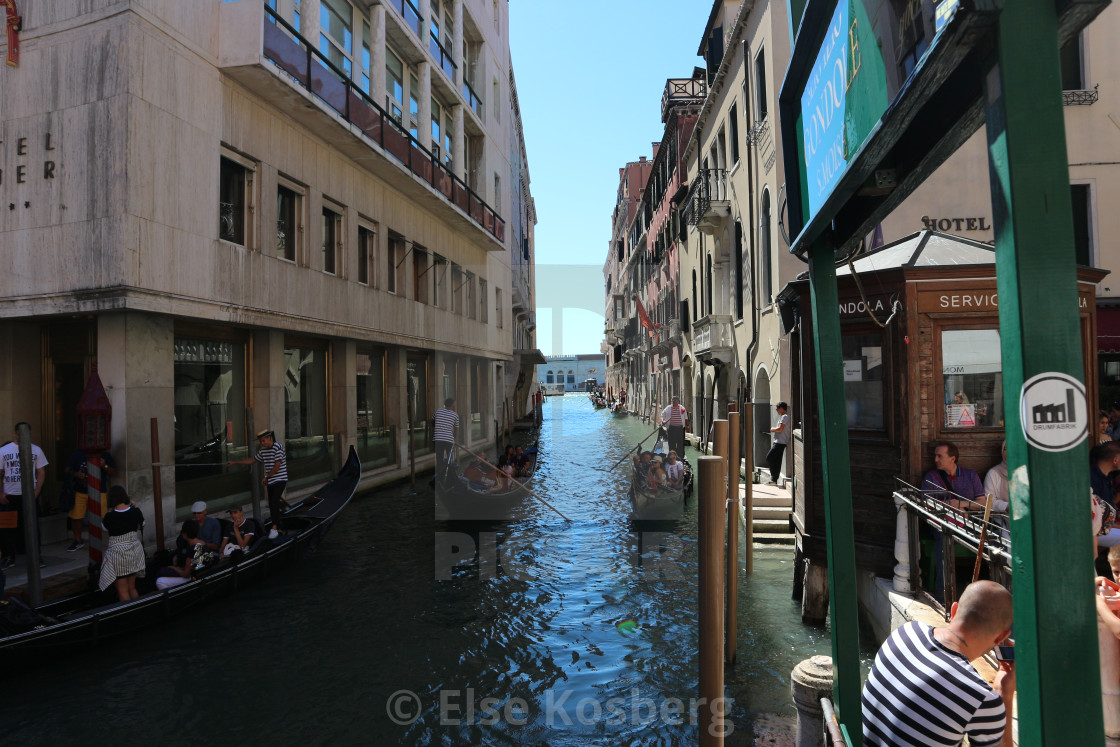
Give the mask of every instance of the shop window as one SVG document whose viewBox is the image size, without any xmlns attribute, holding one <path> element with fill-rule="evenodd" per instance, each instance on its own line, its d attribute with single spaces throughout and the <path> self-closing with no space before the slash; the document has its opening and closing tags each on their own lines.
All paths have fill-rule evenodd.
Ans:
<svg viewBox="0 0 1120 747">
<path fill-rule="evenodd" d="M 387 354 L 382 348 L 371 351 L 359 352 L 356 357 L 357 369 L 356 377 L 357 401 L 357 452 L 365 469 L 396 464 L 396 449 L 395 430 L 387 424 L 385 403 L 386 403 L 385 373 L 387 365 Z"/>
<path fill-rule="evenodd" d="M 225 152 L 220 159 L 219 211 L 218 231 L 220 239 L 236 244 L 248 247 L 251 243 L 251 214 L 253 203 L 253 189 L 255 172 L 252 162 Z"/>
<path fill-rule="evenodd" d="M 297 486 L 317 482 L 333 473 L 333 439 L 327 431 L 328 393 L 327 380 L 327 349 L 300 345 L 285 347 L 285 373 L 284 378 L 285 408 L 285 445 L 288 461 L 289 481 Z"/>
<path fill-rule="evenodd" d="M 413 447 L 417 456 L 433 452 L 434 448 L 429 435 L 430 429 L 428 407 L 428 359 L 424 357 L 409 357 L 407 361 L 408 393 L 410 406 L 413 411 L 413 427 L 412 431 Z"/>
<path fill-rule="evenodd" d="M 884 428 L 884 369 L 882 335 L 878 333 L 862 334 L 842 336 L 842 350 L 848 429 L 861 429 L 880 430 Z"/>
<path fill-rule="evenodd" d="M 248 498 L 248 491 L 238 474 L 226 474 L 225 462 L 231 459 L 242 459 L 247 457 L 245 419 L 245 345 L 237 342 L 194 338 L 176 337 L 174 344 L 174 419 L 176 504 L 181 510 L 197 500 L 213 501 L 219 496 L 234 499 L 242 492 Z"/>
<path fill-rule="evenodd" d="M 944 329 L 941 334 L 941 356 L 943 372 L 944 429 L 1004 428 L 1000 334 L 999 329 Z"/>
</svg>

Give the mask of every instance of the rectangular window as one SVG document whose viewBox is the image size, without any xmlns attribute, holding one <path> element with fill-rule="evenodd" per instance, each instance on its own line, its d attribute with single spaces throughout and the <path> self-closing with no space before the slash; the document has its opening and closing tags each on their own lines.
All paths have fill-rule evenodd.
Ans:
<svg viewBox="0 0 1120 747">
<path fill-rule="evenodd" d="M 445 295 L 442 291 L 446 281 L 444 276 L 446 271 L 447 260 L 438 254 L 433 254 L 432 259 L 432 267 L 430 273 L 432 277 L 432 305 L 439 308 L 443 308 Z"/>
<path fill-rule="evenodd" d="M 479 278 L 479 318 L 482 323 L 488 323 L 488 305 L 487 282 L 485 279 Z"/>
<path fill-rule="evenodd" d="M 174 342 L 174 429 L 176 504 L 181 510 L 197 500 L 212 500 L 217 496 L 248 496 L 243 479 L 236 474 L 225 474 L 225 461 L 246 458 L 247 454 L 244 444 L 246 396 L 246 345 L 228 340 L 190 338 L 176 336 Z M 233 444 L 226 440 L 227 423 L 232 423 Z"/>
<path fill-rule="evenodd" d="M 402 123 L 404 100 L 404 67 L 399 57 L 390 49 L 386 46 L 386 107 L 389 113 L 398 123 Z"/>
<path fill-rule="evenodd" d="M 451 113 L 445 109 L 444 115 L 443 138 L 443 160 L 448 170 L 452 170 L 453 122 Z"/>
<path fill-rule="evenodd" d="M 495 78 L 492 82 L 492 94 L 491 98 L 492 104 L 492 109 L 495 122 L 501 122 L 500 109 L 500 90 L 498 81 Z"/>
<path fill-rule="evenodd" d="M 338 259 L 340 255 L 343 237 L 342 214 L 325 206 L 322 208 L 321 237 L 323 271 L 330 274 L 336 274 Z"/>
<path fill-rule="evenodd" d="M 983 329 L 946 329 L 941 332 L 941 358 L 943 371 L 944 429 L 1003 428 L 1002 364 L 999 329 Z"/>
<path fill-rule="evenodd" d="M 739 132 L 737 108 L 737 104 L 733 104 L 730 109 L 729 117 L 730 149 L 730 162 L 733 164 L 739 161 Z"/>
<path fill-rule="evenodd" d="M 399 266 L 404 254 L 403 238 L 397 235 L 390 234 L 388 241 L 386 268 L 386 290 L 391 293 L 398 293 L 398 277 Z"/>
<path fill-rule="evenodd" d="M 249 246 L 251 197 L 253 181 L 253 172 L 246 164 L 222 155 L 220 165 L 219 208 L 219 223 L 218 227 L 220 239 L 244 246 Z"/>
<path fill-rule="evenodd" d="M 765 57 L 764 55 L 765 51 L 764 47 L 760 47 L 759 51 L 755 59 L 755 83 L 756 99 L 755 103 L 757 116 L 756 118 L 760 121 L 766 119 L 768 111 L 767 96 L 767 82 Z"/>
<path fill-rule="evenodd" d="M 881 333 L 842 336 L 842 355 L 844 363 L 844 381 L 849 429 L 863 429 L 880 430 L 884 428 L 883 351 Z"/>
<path fill-rule="evenodd" d="M 309 344 L 289 344 L 285 346 L 284 394 L 285 398 L 285 446 L 288 460 L 289 486 L 314 483 L 333 472 L 332 439 L 328 431 L 328 412 L 327 347 Z"/>
<path fill-rule="evenodd" d="M 293 262 L 297 261 L 298 251 L 301 241 L 303 228 L 302 211 L 303 193 L 292 186 L 281 183 L 277 189 L 277 256 L 282 259 Z"/>
<path fill-rule="evenodd" d="M 495 307 L 496 325 L 499 329 L 503 327 L 503 309 L 502 290 L 499 288 L 495 288 Z"/>
<path fill-rule="evenodd" d="M 358 283 L 366 285 L 372 285 L 371 269 L 375 266 L 376 252 L 376 229 L 364 226 L 359 226 L 358 233 Z"/>
<path fill-rule="evenodd" d="M 413 428 L 412 437 L 416 456 L 431 453 L 434 449 L 429 431 L 429 410 L 428 401 L 429 393 L 428 372 L 429 360 L 427 356 L 409 356 L 406 363 L 410 394 L 409 401 L 413 410 Z"/>
<path fill-rule="evenodd" d="M 1077 36 L 1069 40 L 1066 45 L 1061 48 L 1060 55 L 1060 71 L 1063 90 L 1085 90 L 1083 68 L 1082 37 L 1079 33 Z"/>
<path fill-rule="evenodd" d="M 493 179 L 493 206 L 496 210 L 501 203 L 501 178 L 499 174 L 495 173 Z"/>
<path fill-rule="evenodd" d="M 414 138 L 418 138 L 419 128 L 419 104 L 418 99 L 420 87 L 416 77 L 410 74 L 409 79 L 409 105 L 410 119 L 409 128 L 410 132 Z"/>
<path fill-rule="evenodd" d="M 427 282 L 428 262 L 428 253 L 414 245 L 412 250 L 413 268 L 414 300 L 424 304 L 428 302 Z"/>
<path fill-rule="evenodd" d="M 362 69 L 361 80 L 361 89 L 368 95 L 372 93 L 371 88 L 371 64 L 372 60 L 371 49 L 371 33 L 369 23 L 363 20 L 363 40 L 361 65 Z"/>
<path fill-rule="evenodd" d="M 396 464 L 396 446 L 394 429 L 386 424 L 386 383 L 387 353 L 382 349 L 374 349 L 370 351 L 358 352 L 356 357 L 357 369 L 356 377 L 357 433 L 356 449 L 364 469 L 374 468 Z"/>
<path fill-rule="evenodd" d="M 439 159 L 439 153 L 441 145 L 441 132 L 442 108 L 436 99 L 431 99 L 431 141 L 433 154 Z"/>
<path fill-rule="evenodd" d="M 467 272 L 464 279 L 466 316 L 471 319 L 477 318 L 477 310 L 475 294 L 475 277 L 473 273 Z"/>
<path fill-rule="evenodd" d="M 457 265 L 453 263 L 451 267 L 451 282 L 452 286 L 451 303 L 451 309 L 452 313 L 459 314 L 463 314 L 463 303 L 462 305 L 464 277 L 461 268 Z"/>
<path fill-rule="evenodd" d="M 352 77 L 352 66 L 350 58 L 350 52 L 352 45 L 352 33 L 351 28 L 352 9 L 345 0 L 321 0 L 320 13 L 320 24 L 321 28 L 319 50 L 329 61 L 344 72 L 348 77 Z"/>
<path fill-rule="evenodd" d="M 1085 266 L 1093 266 L 1093 236 L 1092 195 L 1091 184 L 1072 184 L 1071 189 L 1075 255 L 1077 264 Z"/>
</svg>

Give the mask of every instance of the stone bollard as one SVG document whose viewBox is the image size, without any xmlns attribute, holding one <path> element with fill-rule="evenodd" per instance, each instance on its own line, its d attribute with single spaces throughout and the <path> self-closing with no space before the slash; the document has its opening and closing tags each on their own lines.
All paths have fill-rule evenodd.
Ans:
<svg viewBox="0 0 1120 747">
<path fill-rule="evenodd" d="M 822 737 L 824 728 L 821 698 L 833 698 L 833 665 L 831 656 L 815 655 L 795 666 L 791 674 L 791 690 L 797 711 L 797 747 L 819 747 L 822 743 Z"/>
</svg>

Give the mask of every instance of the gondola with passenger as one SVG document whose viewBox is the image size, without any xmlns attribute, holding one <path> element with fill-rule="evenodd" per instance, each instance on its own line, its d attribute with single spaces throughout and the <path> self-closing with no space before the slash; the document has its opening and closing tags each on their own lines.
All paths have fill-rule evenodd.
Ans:
<svg viewBox="0 0 1120 747">
<path fill-rule="evenodd" d="M 644 451 L 634 458 L 629 496 L 631 503 L 631 521 L 663 521 L 676 520 L 681 516 L 685 502 L 692 492 L 693 474 L 691 466 L 683 456 L 669 451 L 667 440 L 659 439 L 651 451 Z"/>
<path fill-rule="evenodd" d="M 361 464 L 352 446 L 347 461 L 337 475 L 312 495 L 293 506 L 273 523 L 279 534 L 275 539 L 261 538 L 242 559 L 216 563 L 195 573 L 190 581 L 168 589 L 151 591 L 129 601 L 114 601 L 114 591 L 91 590 L 64 597 L 41 605 L 27 615 L 26 630 L 9 630 L 0 640 L 0 662 L 7 664 L 19 660 L 55 655 L 65 651 L 91 647 L 103 641 L 180 616 L 184 612 L 223 593 L 262 579 L 284 564 L 297 560 L 312 552 L 354 495 L 361 476 Z M 146 571 L 149 580 L 157 574 L 156 564 L 151 563 Z"/>
<path fill-rule="evenodd" d="M 529 494 L 529 489 L 539 466 L 538 441 L 522 449 L 527 459 L 527 465 L 512 476 L 502 474 L 496 467 L 505 465 L 492 465 L 477 459 L 461 471 L 455 460 L 439 469 L 433 483 L 435 495 L 435 519 L 443 521 L 505 521 L 515 517 Z"/>
</svg>

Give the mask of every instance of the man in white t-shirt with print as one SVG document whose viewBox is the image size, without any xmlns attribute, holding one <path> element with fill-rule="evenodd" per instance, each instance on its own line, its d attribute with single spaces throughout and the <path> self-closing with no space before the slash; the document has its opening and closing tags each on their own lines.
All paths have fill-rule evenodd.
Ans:
<svg viewBox="0 0 1120 747">
<path fill-rule="evenodd" d="M 25 422 L 19 422 L 14 429 L 15 439 L 0 448 L 0 469 L 2 489 L 0 496 L 0 511 L 15 511 L 17 515 L 17 527 L 9 529 L 0 529 L 0 552 L 4 556 L 0 561 L 0 566 L 6 568 L 12 566 L 18 552 L 23 551 L 23 494 L 22 475 L 19 454 L 19 433 L 21 426 L 26 426 L 30 436 L 31 426 Z M 32 464 L 34 469 L 34 494 L 37 499 L 42 488 L 45 475 L 45 468 L 49 463 L 42 449 L 38 445 L 30 444 Z"/>
</svg>

